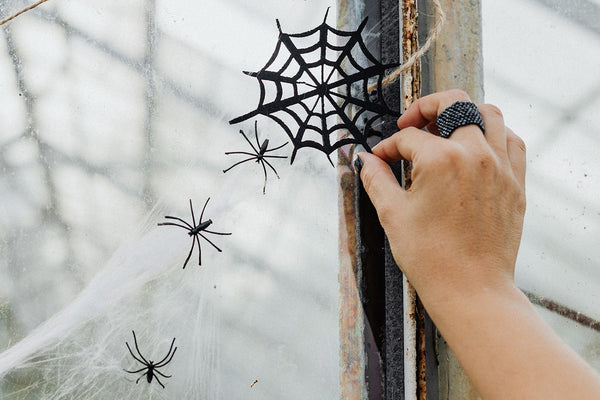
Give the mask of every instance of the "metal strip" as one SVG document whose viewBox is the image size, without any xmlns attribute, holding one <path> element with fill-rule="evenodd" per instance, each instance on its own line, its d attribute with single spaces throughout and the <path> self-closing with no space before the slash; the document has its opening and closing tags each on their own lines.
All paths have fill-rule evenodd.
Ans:
<svg viewBox="0 0 600 400">
<path fill-rule="evenodd" d="M 403 277 L 404 317 L 404 378 L 405 386 L 404 399 L 411 400 L 426 398 L 426 387 L 423 383 L 425 379 L 425 365 L 420 365 L 426 361 L 421 355 L 420 343 L 424 343 L 424 336 L 423 327 L 419 315 L 417 294 L 404 275 Z M 402 16 L 401 32 L 402 36 L 402 54 L 404 62 L 418 50 L 417 0 L 401 0 Z M 402 76 L 402 107 L 405 111 L 420 95 L 421 82 L 420 63 L 416 62 L 414 66 Z M 405 163 L 403 167 L 403 187 L 410 188 L 410 163 Z"/>
<path fill-rule="evenodd" d="M 442 7 L 446 14 L 446 21 L 440 34 L 429 52 L 422 58 L 423 76 L 422 84 L 424 94 L 456 88 L 461 88 L 467 92 L 473 101 L 478 103 L 483 102 L 483 72 L 481 26 L 481 5 L 480 0 L 439 0 Z M 429 332 L 436 340 L 439 381 L 439 396 L 433 397 L 442 400 L 473 400 L 479 397 L 457 360 L 442 337 L 438 333 Z M 419 6 L 422 13 L 422 24 L 428 26 L 434 26 L 436 21 L 434 9 L 430 0 L 421 0 Z"/>
</svg>

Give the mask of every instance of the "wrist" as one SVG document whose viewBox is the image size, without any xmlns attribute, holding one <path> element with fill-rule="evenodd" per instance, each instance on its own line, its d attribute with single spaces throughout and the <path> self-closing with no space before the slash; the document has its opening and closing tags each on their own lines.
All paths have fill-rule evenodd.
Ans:
<svg viewBox="0 0 600 400">
<path fill-rule="evenodd" d="M 423 303 L 427 307 L 430 314 L 435 313 L 438 308 L 442 312 L 456 313 L 465 307 L 471 308 L 493 299 L 495 301 L 502 298 L 523 299 L 523 295 L 514 283 L 513 268 L 492 266 L 492 264 L 470 263 L 464 263 L 457 266 L 446 265 L 439 268 L 431 268 L 431 273 L 416 277 L 413 283 L 410 274 L 407 279 L 413 284 Z M 420 266 L 421 271 L 426 267 Z"/>
</svg>

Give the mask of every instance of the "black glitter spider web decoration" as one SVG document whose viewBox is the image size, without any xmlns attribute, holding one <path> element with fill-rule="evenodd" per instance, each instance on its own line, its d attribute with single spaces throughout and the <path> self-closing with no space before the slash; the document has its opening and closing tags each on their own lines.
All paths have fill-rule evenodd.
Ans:
<svg viewBox="0 0 600 400">
<path fill-rule="evenodd" d="M 309 147 L 322 151 L 333 165 L 330 154 L 341 146 L 353 143 L 363 145 L 367 151 L 371 151 L 366 139 L 376 120 L 386 115 L 399 116 L 399 112 L 392 110 L 381 96 L 383 79 L 386 70 L 398 64 L 382 64 L 371 54 L 361 36 L 367 22 L 366 17 L 356 31 L 343 31 L 330 27 L 326 22 L 327 12 L 323 23 L 310 31 L 295 34 L 284 33 L 278 20 L 279 37 L 274 53 L 264 67 L 258 72 L 243 72 L 247 75 L 257 78 L 260 89 L 259 105 L 255 110 L 231 120 L 229 124 L 235 124 L 260 115 L 267 116 L 279 124 L 290 138 L 294 148 L 289 163 L 294 161 L 297 151 L 303 147 Z M 267 86 L 275 88 L 274 97 L 268 98 Z M 376 89 L 370 94 L 367 87 L 376 82 Z M 357 126 L 362 116 L 364 123 L 362 129 Z M 338 134 L 340 129 L 348 130 L 345 135 Z"/>
</svg>

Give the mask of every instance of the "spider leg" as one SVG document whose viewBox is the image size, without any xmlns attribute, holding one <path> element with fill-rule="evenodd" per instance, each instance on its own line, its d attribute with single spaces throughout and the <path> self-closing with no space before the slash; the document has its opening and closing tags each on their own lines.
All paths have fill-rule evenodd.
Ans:
<svg viewBox="0 0 600 400">
<path fill-rule="evenodd" d="M 212 245 L 217 251 L 222 252 L 222 250 L 218 247 L 211 241 L 205 236 L 200 233 L 199 234 L 199 235 Z"/>
<path fill-rule="evenodd" d="M 147 364 L 148 363 L 143 363 L 145 362 L 141 360 L 135 356 L 130 347 L 128 343 L 126 341 L 126 345 L 130 353 L 135 360 L 143 364 Z"/>
<path fill-rule="evenodd" d="M 273 171 L 276 175 L 279 180 L 280 178 L 278 174 L 274 167 L 266 160 L 263 159 L 264 163 L 266 163 Z M 263 167 L 264 169 L 264 166 Z"/>
<path fill-rule="evenodd" d="M 171 375 L 166 375 L 155 369 L 154 372 L 155 373 L 160 375 L 165 378 L 170 378 L 173 376 Z M 156 378 L 156 375 L 155 376 Z"/>
<path fill-rule="evenodd" d="M 201 266 L 201 247 L 199 239 L 197 235 L 196 234 L 195 239 L 198 245 L 199 249 L 198 251 L 199 255 L 198 261 L 199 259 L 199 264 L 197 265 Z"/>
<path fill-rule="evenodd" d="M 197 226 L 196 225 L 192 203 L 191 199 L 189 199 L 190 207 L 192 218 L 193 227 Z M 200 220 L 201 221 L 202 217 Z"/>
<path fill-rule="evenodd" d="M 177 217 L 169 216 L 165 216 L 166 219 L 170 219 L 179 221 L 185 225 L 185 226 L 191 228 L 189 229 L 193 229 L 193 226 L 191 225 L 186 221 L 181 218 Z"/>
<path fill-rule="evenodd" d="M 269 158 L 286 159 L 287 157 L 288 156 L 283 156 L 269 155 L 265 155 L 264 154 L 263 159 L 265 158 Z"/>
<path fill-rule="evenodd" d="M 236 151 L 232 152 L 227 152 L 225 153 L 226 155 L 239 154 L 254 156 L 256 156 L 256 154 L 254 153 L 239 151 Z"/>
<path fill-rule="evenodd" d="M 288 144 L 290 142 L 285 142 L 285 143 L 277 147 L 270 149 L 268 149 L 264 152 L 268 152 L 275 151 L 282 148 Z"/>
<path fill-rule="evenodd" d="M 247 159 L 245 159 L 234 164 L 225 170 L 222 171 L 225 173 L 227 172 L 236 166 L 245 162 L 250 161 L 257 158 L 258 157 L 254 156 Z"/>
<path fill-rule="evenodd" d="M 155 365 L 155 368 L 164 366 L 165 365 L 169 363 L 173 357 L 177 349 L 177 347 L 175 347 L 175 348 L 172 354 L 171 355 L 171 350 L 173 350 L 173 346 L 175 339 L 176 338 L 174 338 L 171 344 L 169 351 L 165 357 L 161 360 L 153 365 Z M 164 361 L 168 358 L 169 358 L 165 363 Z M 169 357 L 170 354 L 170 359 Z"/>
<path fill-rule="evenodd" d="M 163 226 L 167 225 L 180 227 L 185 229 L 189 231 L 193 229 L 193 227 L 190 227 L 175 223 L 168 222 L 164 223 L 159 223 L 156 225 Z"/>
<path fill-rule="evenodd" d="M 154 377 L 156 380 L 163 388 L 164 389 L 165 387 L 159 379 L 157 375 L 154 375 Z M 155 372 L 157 372 L 156 370 Z"/>
<path fill-rule="evenodd" d="M 131 374 L 137 374 L 138 372 L 142 372 L 144 370 L 149 368 L 147 367 L 143 367 L 145 368 L 141 368 L 136 371 L 129 371 L 125 369 L 122 371 L 129 372 Z"/>
<path fill-rule="evenodd" d="M 139 355 L 144 361 L 146 365 L 150 364 L 143 356 L 140 351 L 138 345 L 136 336 L 134 331 L 132 329 L 132 333 L 133 333 L 135 347 Z M 127 345 L 128 347 L 130 346 L 128 345 Z"/>
<path fill-rule="evenodd" d="M 225 233 L 212 231 L 208 230 L 204 230 L 204 232 L 205 232 L 218 235 L 230 235 L 233 233 Z"/>
<path fill-rule="evenodd" d="M 206 207 L 210 199 L 210 196 L 206 201 L 203 207 L 200 217 L 199 223 L 202 223 L 203 219 L 203 215 Z M 195 223 L 194 221 L 194 224 L 196 227 Z"/>
<path fill-rule="evenodd" d="M 256 149 L 250 140 L 242 130 L 240 130 L 240 132 L 251 147 L 258 155 L 259 151 L 257 148 Z"/>
<path fill-rule="evenodd" d="M 255 127 L 254 126 L 255 130 L 255 137 L 258 150 L 259 148 L 260 150 L 261 146 L 258 139 L 257 126 L 257 120 L 255 120 L 255 125 L 254 123 Z"/>
<path fill-rule="evenodd" d="M 264 179 L 263 192 L 263 196 L 266 192 L 267 174 L 267 169 L 266 171 L 265 164 L 266 160 L 261 159 L 261 163 L 260 163 L 264 173 Z"/>
<path fill-rule="evenodd" d="M 188 255 L 184 263 L 183 268 L 184 269 L 185 269 L 190 258 L 192 254 L 194 247 L 195 243 L 193 237 L 192 242 L 192 246 Z"/>
<path fill-rule="evenodd" d="M 138 384 L 139 380 L 143 377 L 147 375 L 147 373 L 142 374 L 139 378 L 138 376 L 138 379 L 136 380 L 136 384 Z"/>
</svg>

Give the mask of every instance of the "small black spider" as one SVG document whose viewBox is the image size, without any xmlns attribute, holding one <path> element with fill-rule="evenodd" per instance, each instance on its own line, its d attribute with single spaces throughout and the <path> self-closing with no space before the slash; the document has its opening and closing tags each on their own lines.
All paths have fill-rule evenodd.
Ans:
<svg viewBox="0 0 600 400">
<path fill-rule="evenodd" d="M 287 145 L 287 142 L 282 145 L 268 150 L 269 139 L 265 139 L 260 145 L 258 138 L 257 127 L 257 121 L 255 121 L 255 130 L 256 148 L 253 144 L 241 129 L 240 132 L 251 147 L 254 153 L 237 151 L 239 152 L 226 152 L 225 155 L 238 154 L 249 155 L 250 157 L 234 164 L 230 167 L 222 171 L 225 173 L 234 167 L 247 161 L 256 160 L 256 162 L 261 164 L 264 174 L 263 194 L 265 194 L 267 178 L 267 172 L 265 164 L 271 168 L 279 180 L 277 172 L 273 166 L 265 158 L 275 158 L 284 159 L 288 156 L 267 155 L 266 153 L 278 150 Z"/>
<path fill-rule="evenodd" d="M 126 345 L 130 353 L 134 359 L 144 365 L 144 367 L 138 370 L 133 371 L 125 370 L 123 371 L 130 373 L 137 373 L 145 371 L 136 381 L 136 385 L 142 377 L 145 375 L 149 384 L 154 377 L 158 383 L 164 388 L 166 388 L 159 379 L 158 376 L 159 375 L 165 378 L 170 378 L 172 375 L 165 375 L 157 370 L 160 368 L 168 364 L 172 359 L 178 347 L 173 348 L 175 339 L 174 337 L 167 354 L 163 359 L 156 363 L 151 360 L 146 360 L 139 350 L 135 333 L 132 329 L 136 351 L 140 358 L 135 355 L 127 341 Z"/>
<path fill-rule="evenodd" d="M 198 236 L 200 236 L 213 246 L 217 251 L 222 252 L 222 250 L 218 247 L 205 236 L 201 233 L 204 232 L 219 235 L 231 235 L 231 233 L 224 233 L 211 231 L 207 229 L 213 222 L 211 219 L 204 221 L 202 220 L 205 209 L 210 198 L 210 196 L 206 201 L 202 210 L 200 218 L 197 225 L 195 218 L 191 199 L 189 200 L 192 219 L 192 225 L 180 218 L 171 216 L 165 216 L 165 218 L 180 221 L 182 224 L 171 222 L 158 223 L 159 226 L 168 225 L 177 226 L 182 228 L 188 230 L 188 235 L 192 237 L 192 246 L 188 255 L 183 265 L 184 270 L 192 254 L 195 244 L 198 243 L 199 261 L 199 265 L 201 265 L 201 248 Z"/>
</svg>

